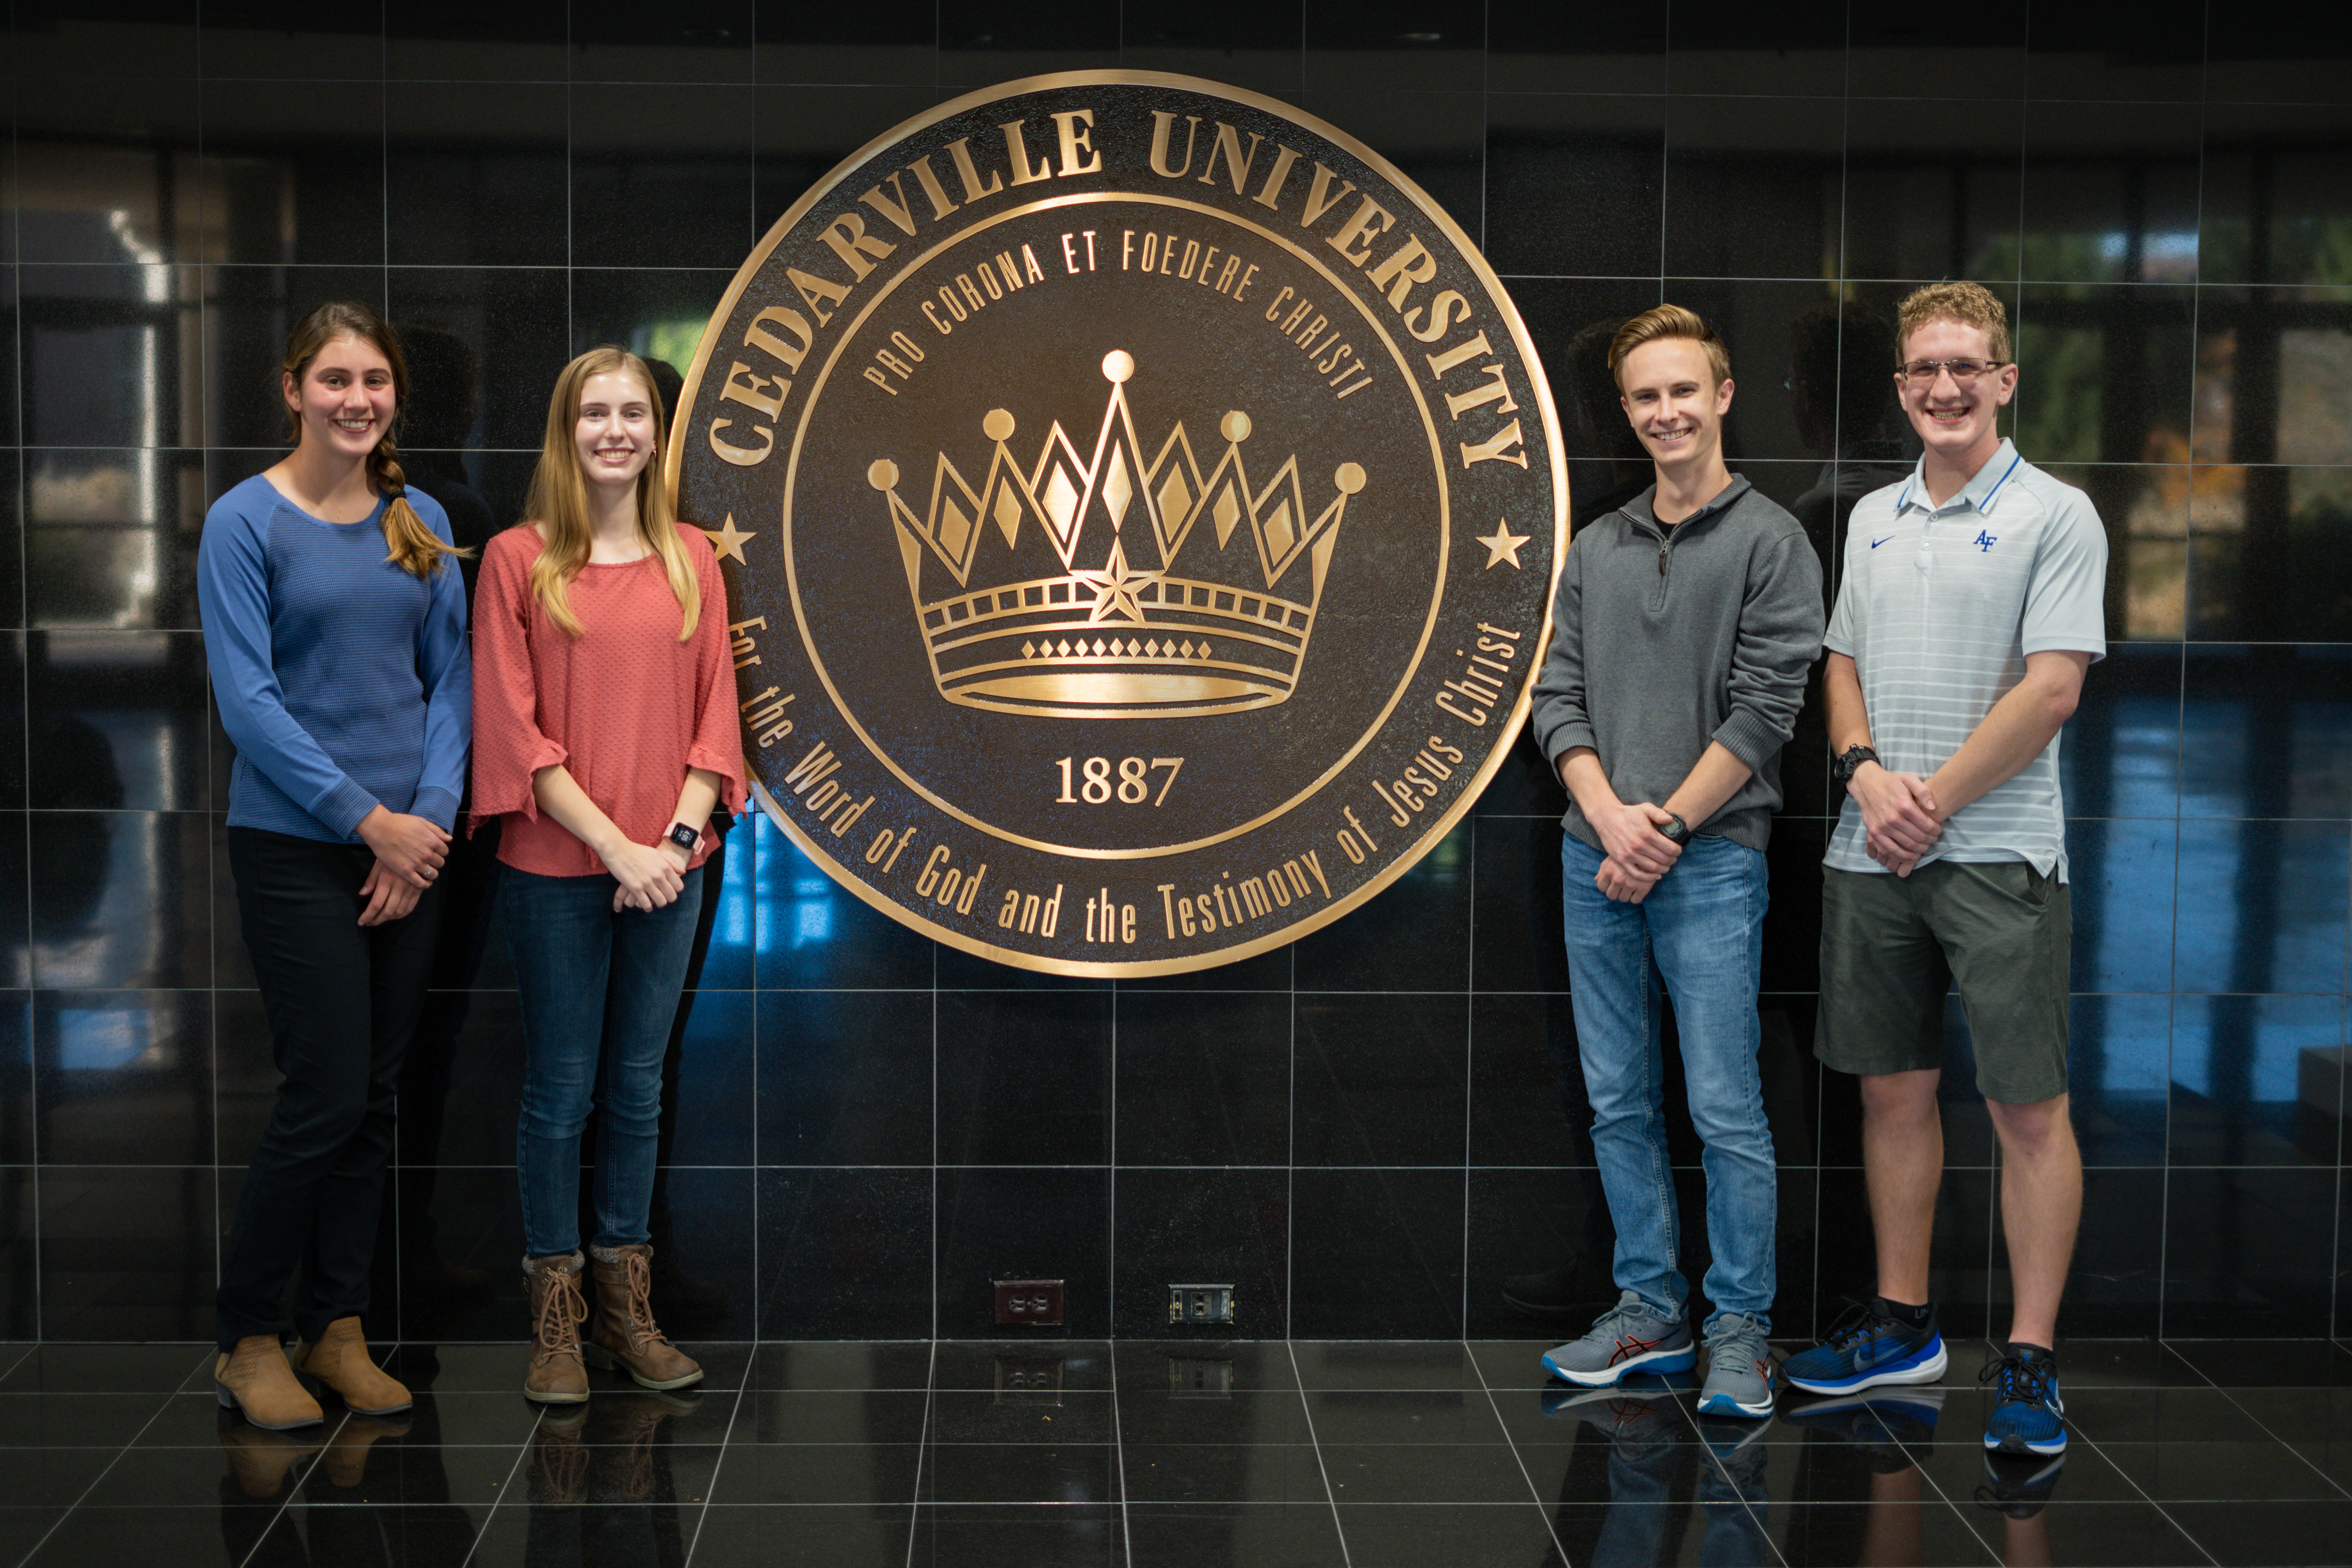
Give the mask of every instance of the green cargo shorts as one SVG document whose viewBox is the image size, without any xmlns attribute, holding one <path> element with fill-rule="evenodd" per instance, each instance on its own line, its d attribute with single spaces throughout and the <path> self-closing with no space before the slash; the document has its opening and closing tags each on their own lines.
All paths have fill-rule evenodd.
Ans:
<svg viewBox="0 0 2352 1568">
<path fill-rule="evenodd" d="M 1967 864 L 1937 860 L 1907 877 L 1825 869 L 1816 1055 L 1827 1067 L 1858 1076 L 1936 1068 L 1944 1061 L 1944 998 L 1956 983 L 1973 1040 L 1979 1089 L 1990 1101 L 2032 1104 L 2066 1092 L 2071 909 L 2068 888 L 2021 861 Z"/>
</svg>

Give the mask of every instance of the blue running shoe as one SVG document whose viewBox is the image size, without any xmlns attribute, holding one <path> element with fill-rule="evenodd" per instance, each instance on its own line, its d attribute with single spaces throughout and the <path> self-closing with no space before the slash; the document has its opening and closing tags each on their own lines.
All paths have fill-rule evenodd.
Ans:
<svg viewBox="0 0 2352 1568">
<path fill-rule="evenodd" d="M 1984 1445 L 1989 1452 L 2016 1456 L 2059 1454 L 2066 1443 L 2056 1361 L 2052 1352 L 2034 1346 L 2012 1343 L 2007 1353 L 1989 1363 L 1979 1373 L 1979 1381 L 1993 1384 L 1997 1400 L 1985 1433 Z"/>
<path fill-rule="evenodd" d="M 1818 1345 L 1790 1357 L 1781 1367 L 1789 1384 L 1808 1392 L 1828 1394 L 1848 1394 L 1876 1385 L 1933 1384 L 1942 1376 L 1948 1363 L 1946 1349 L 1932 1319 L 1925 1330 L 1916 1330 L 1881 1312 L 1875 1301 L 1855 1303 Z"/>
</svg>

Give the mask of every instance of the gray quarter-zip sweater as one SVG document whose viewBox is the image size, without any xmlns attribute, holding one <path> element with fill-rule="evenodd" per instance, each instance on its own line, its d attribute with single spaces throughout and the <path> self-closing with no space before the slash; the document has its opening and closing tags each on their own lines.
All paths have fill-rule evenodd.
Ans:
<svg viewBox="0 0 2352 1568">
<path fill-rule="evenodd" d="M 1620 800 L 1664 803 L 1716 741 L 1754 771 L 1715 816 L 1693 828 L 1762 850 L 1781 796 L 1779 762 L 1802 702 L 1809 668 L 1820 652 L 1825 622 L 1820 563 L 1799 522 L 1738 476 L 1707 507 L 1668 529 L 1654 520 L 1654 487 L 1578 532 L 1563 563 L 1555 604 L 1552 637 L 1532 701 L 1534 737 L 1554 765 L 1573 746 L 1591 746 Z M 1595 849 L 1601 841 L 1571 797 L 1562 826 Z"/>
</svg>

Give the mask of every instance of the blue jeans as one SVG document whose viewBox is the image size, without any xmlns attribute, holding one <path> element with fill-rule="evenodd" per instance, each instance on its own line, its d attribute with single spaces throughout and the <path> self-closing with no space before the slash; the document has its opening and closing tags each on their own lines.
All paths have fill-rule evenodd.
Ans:
<svg viewBox="0 0 2352 1568">
<path fill-rule="evenodd" d="M 1671 869 L 1639 905 L 1609 900 L 1593 883 L 1604 856 L 1570 834 L 1563 841 L 1564 910 L 1573 1015 L 1594 1118 L 1595 1155 L 1617 1230 L 1614 1280 L 1669 1321 L 1683 1317 L 1688 1284 L 1678 1270 L 1678 1214 L 1664 1132 L 1659 979 L 1675 1005 L 1691 1115 L 1704 1143 L 1707 1232 L 1712 1258 L 1704 1286 L 1714 1309 L 1706 1327 L 1727 1311 L 1752 1316 L 1767 1328 L 1775 1291 L 1776 1163 L 1761 1096 L 1757 1000 L 1768 887 L 1765 856 L 1723 837 L 1693 837 Z"/>
<path fill-rule="evenodd" d="M 657 1157 L 663 1059 L 687 969 L 704 885 L 700 867 L 685 873 L 682 895 L 668 906 L 649 911 L 612 909 L 617 884 L 612 876 L 548 877 L 501 867 L 500 907 L 520 994 L 527 1056 L 517 1146 L 526 1249 L 530 1258 L 568 1255 L 578 1249 L 581 1139 L 592 1105 L 600 1112 L 594 1200 L 600 1247 L 645 1244 Z"/>
</svg>

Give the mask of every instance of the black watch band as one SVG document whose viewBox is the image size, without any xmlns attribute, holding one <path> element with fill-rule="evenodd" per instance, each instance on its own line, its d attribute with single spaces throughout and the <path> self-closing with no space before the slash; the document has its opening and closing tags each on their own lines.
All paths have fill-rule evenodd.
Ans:
<svg viewBox="0 0 2352 1568">
<path fill-rule="evenodd" d="M 1685 845 L 1693 836 L 1693 830 L 1681 816 L 1670 813 L 1670 822 L 1659 829 L 1660 835 L 1679 847 Z"/>
<path fill-rule="evenodd" d="M 1849 785 L 1860 767 L 1864 762 L 1876 763 L 1879 759 L 1875 751 L 1865 745 L 1858 744 L 1851 747 L 1837 759 L 1833 769 L 1836 781 L 1842 785 Z"/>
<path fill-rule="evenodd" d="M 700 835 L 696 828 L 680 821 L 672 825 L 665 836 L 667 841 L 679 847 L 690 858 L 698 845 Z"/>
</svg>

